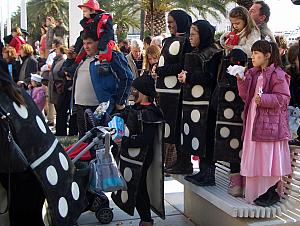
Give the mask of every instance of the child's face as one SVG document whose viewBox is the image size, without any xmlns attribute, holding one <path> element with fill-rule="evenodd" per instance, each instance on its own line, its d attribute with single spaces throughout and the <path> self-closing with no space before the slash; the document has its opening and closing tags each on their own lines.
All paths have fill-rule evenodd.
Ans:
<svg viewBox="0 0 300 226">
<path fill-rule="evenodd" d="M 91 8 L 83 7 L 82 6 L 83 16 L 86 18 L 91 18 L 90 14 L 91 15 L 93 13 L 95 13 L 95 11 L 90 9 Z"/>
<path fill-rule="evenodd" d="M 231 17 L 229 18 L 231 23 L 234 30 L 238 32 L 241 32 L 245 27 L 246 26 L 245 21 L 242 21 L 244 20 L 237 18 Z"/>
<path fill-rule="evenodd" d="M 148 54 L 147 57 L 150 65 L 154 65 L 154 64 L 158 63 L 158 60 L 155 56 L 151 55 Z"/>
<path fill-rule="evenodd" d="M 199 34 L 198 29 L 196 26 L 192 25 L 190 29 L 190 33 L 189 40 L 191 44 L 192 47 L 198 47 L 200 44 L 200 38 Z"/>
<path fill-rule="evenodd" d="M 31 85 L 34 87 L 38 86 L 37 85 L 36 81 L 32 80 L 31 81 Z"/>
<path fill-rule="evenodd" d="M 267 66 L 269 61 L 270 55 L 270 53 L 265 54 L 261 52 L 257 51 L 253 51 L 252 54 L 251 59 L 252 57 L 252 62 L 254 67 L 258 67 Z"/>
</svg>

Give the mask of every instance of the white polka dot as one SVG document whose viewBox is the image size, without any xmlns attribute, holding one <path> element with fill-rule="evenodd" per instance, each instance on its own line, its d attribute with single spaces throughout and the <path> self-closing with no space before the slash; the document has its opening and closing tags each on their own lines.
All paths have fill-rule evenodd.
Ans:
<svg viewBox="0 0 300 226">
<path fill-rule="evenodd" d="M 201 114 L 200 116 L 200 111 L 198 110 L 193 110 L 191 113 L 191 120 L 195 123 L 199 122 L 200 118 Z"/>
<path fill-rule="evenodd" d="M 167 88 L 174 88 L 176 86 L 177 82 L 177 77 L 175 76 L 166 76 L 164 79 L 164 83 Z"/>
<path fill-rule="evenodd" d="M 227 119 L 232 119 L 234 115 L 234 113 L 232 109 L 228 108 L 224 110 L 224 117 Z"/>
<path fill-rule="evenodd" d="M 222 127 L 220 130 L 220 134 L 222 138 L 226 138 L 229 137 L 230 133 L 230 132 L 229 128 L 225 127 Z"/>
<path fill-rule="evenodd" d="M 240 150 L 239 153 L 239 157 L 242 158 L 242 150 Z"/>
<path fill-rule="evenodd" d="M 170 128 L 169 124 L 165 123 L 165 126 L 164 137 L 167 138 L 170 136 Z"/>
<path fill-rule="evenodd" d="M 199 140 L 198 139 L 194 137 L 192 140 L 192 147 L 195 151 L 196 150 L 199 148 Z"/>
<path fill-rule="evenodd" d="M 185 135 L 188 135 L 190 131 L 189 126 L 186 122 L 184 125 L 184 131 Z"/>
<path fill-rule="evenodd" d="M 56 185 L 58 181 L 58 175 L 56 170 L 54 166 L 53 167 L 52 165 L 48 167 L 46 171 L 46 175 L 48 180 L 51 185 Z"/>
<path fill-rule="evenodd" d="M 239 147 L 239 143 L 238 139 L 232 139 L 230 142 L 230 147 L 234 149 L 237 149 Z"/>
<path fill-rule="evenodd" d="M 130 133 L 128 128 L 129 127 L 125 126 L 125 130 L 124 135 L 128 137 L 129 137 Z"/>
<path fill-rule="evenodd" d="M 184 142 L 184 138 L 182 133 L 181 135 L 181 144 L 182 146 Z"/>
<path fill-rule="evenodd" d="M 66 199 L 63 197 L 62 196 L 59 200 L 58 206 L 59 214 L 64 218 L 67 216 L 68 212 L 68 205 Z"/>
<path fill-rule="evenodd" d="M 18 106 L 18 103 L 17 105 L 14 101 L 13 104 L 13 106 L 15 110 L 19 115 L 21 117 L 24 119 L 27 119 L 28 117 L 28 112 L 25 106 L 23 105 Z"/>
<path fill-rule="evenodd" d="M 244 120 L 244 110 L 241 114 L 241 119 Z"/>
<path fill-rule="evenodd" d="M 164 57 L 162 56 L 160 56 L 159 63 L 158 62 L 158 67 L 160 67 L 164 66 L 165 62 Z"/>
<path fill-rule="evenodd" d="M 71 192 L 74 200 L 78 200 L 79 198 L 80 192 L 78 184 L 75 182 L 73 182 L 71 188 Z"/>
<path fill-rule="evenodd" d="M 42 120 L 39 116 L 36 116 L 36 121 L 41 131 L 42 131 L 45 135 L 47 132 L 45 125 Z"/>
<path fill-rule="evenodd" d="M 128 200 L 128 192 L 126 191 L 122 191 L 121 194 L 121 199 L 122 203 L 126 203 Z"/>
<path fill-rule="evenodd" d="M 169 53 L 172 55 L 178 55 L 180 48 L 180 43 L 179 41 L 175 41 L 170 45 L 169 49 Z"/>
<path fill-rule="evenodd" d="M 202 96 L 204 92 L 204 90 L 202 86 L 200 85 L 196 85 L 192 88 L 191 93 L 194 98 L 198 98 Z"/>
<path fill-rule="evenodd" d="M 140 148 L 128 148 L 128 152 L 129 156 L 135 158 L 133 157 L 137 157 L 140 153 Z"/>
<path fill-rule="evenodd" d="M 126 182 L 129 182 L 132 178 L 132 174 L 133 176 L 132 170 L 130 168 L 126 167 L 124 170 L 124 178 Z"/>
<path fill-rule="evenodd" d="M 235 96 L 234 92 L 230 91 L 227 91 L 225 94 L 225 100 L 229 102 L 230 102 L 234 101 L 235 97 Z"/>
<path fill-rule="evenodd" d="M 61 153 L 59 153 L 59 159 L 62 166 L 65 171 L 67 171 L 69 168 L 69 166 L 67 158 Z"/>
</svg>

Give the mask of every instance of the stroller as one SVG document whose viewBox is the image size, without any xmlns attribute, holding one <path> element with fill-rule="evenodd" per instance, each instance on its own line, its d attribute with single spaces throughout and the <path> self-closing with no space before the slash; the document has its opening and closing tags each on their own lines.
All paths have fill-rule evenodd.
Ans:
<svg viewBox="0 0 300 226">
<path fill-rule="evenodd" d="M 110 148 L 111 133 L 113 133 L 113 130 L 109 128 L 101 126 L 97 126 L 88 131 L 85 136 L 81 138 L 78 142 L 70 146 L 65 149 L 67 153 L 74 163 L 79 174 L 88 178 L 90 183 L 91 176 L 90 171 L 90 161 L 94 159 L 96 151 L 101 148 Z M 86 210 L 94 212 L 97 219 L 101 224 L 106 224 L 110 223 L 113 219 L 113 213 L 112 208 L 109 207 L 109 200 L 106 195 L 102 192 L 93 191 L 89 189 L 86 195 L 88 200 L 89 204 Z"/>
</svg>

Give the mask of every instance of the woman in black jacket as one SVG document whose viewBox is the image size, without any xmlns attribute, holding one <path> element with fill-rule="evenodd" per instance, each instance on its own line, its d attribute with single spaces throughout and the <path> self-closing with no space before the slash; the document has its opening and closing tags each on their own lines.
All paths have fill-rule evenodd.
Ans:
<svg viewBox="0 0 300 226">
<path fill-rule="evenodd" d="M 21 47 L 21 55 L 22 63 L 19 76 L 19 80 L 17 82 L 18 85 L 21 86 L 27 87 L 30 82 L 31 77 L 31 73 L 37 73 L 38 71 L 38 63 L 36 59 L 34 58 L 33 53 L 33 48 L 31 45 L 27 44 L 23 44 Z"/>
</svg>

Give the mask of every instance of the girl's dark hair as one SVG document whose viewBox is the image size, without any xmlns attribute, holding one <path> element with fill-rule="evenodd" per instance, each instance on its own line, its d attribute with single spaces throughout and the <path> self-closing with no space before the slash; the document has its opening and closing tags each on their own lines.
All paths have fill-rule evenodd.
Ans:
<svg viewBox="0 0 300 226">
<path fill-rule="evenodd" d="M 270 66 L 272 64 L 273 64 L 277 67 L 281 67 L 282 65 L 281 58 L 280 56 L 278 47 L 276 43 L 267 41 L 265 40 L 258 40 L 252 45 L 251 49 L 252 53 L 253 51 L 257 51 L 262 53 L 265 54 L 270 53 L 271 56 L 270 57 L 268 66 Z"/>
<path fill-rule="evenodd" d="M 0 81 L 0 89 L 2 89 L 8 96 L 8 97 L 19 105 L 23 105 L 26 106 L 25 100 L 24 99 L 22 95 L 20 90 L 16 86 L 11 83 L 4 81 Z"/>
</svg>

